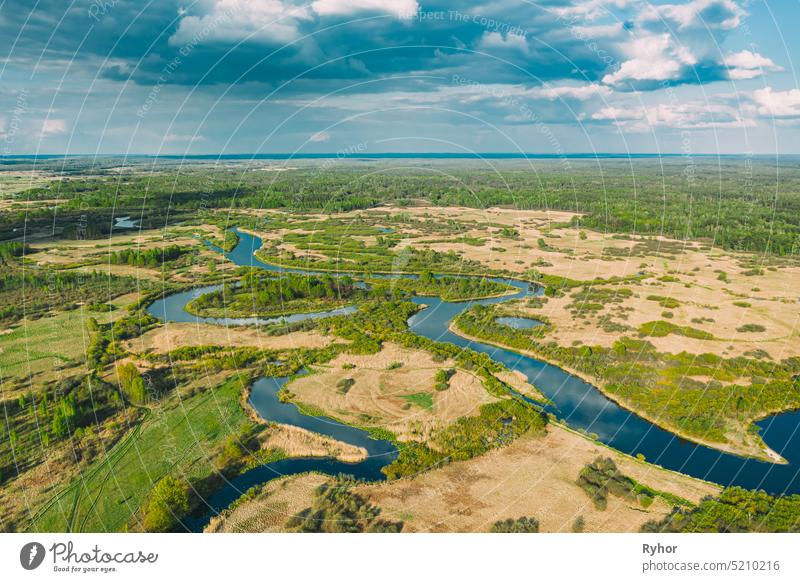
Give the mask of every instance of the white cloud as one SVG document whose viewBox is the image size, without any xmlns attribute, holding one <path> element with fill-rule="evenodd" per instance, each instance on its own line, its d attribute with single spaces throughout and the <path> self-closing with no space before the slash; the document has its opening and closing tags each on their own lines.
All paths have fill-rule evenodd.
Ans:
<svg viewBox="0 0 800 582">
<path fill-rule="evenodd" d="M 589 20 L 594 20 L 609 15 L 610 8 L 625 8 L 636 0 L 586 0 L 568 6 L 553 8 L 551 11 L 561 18 L 581 18 Z"/>
<path fill-rule="evenodd" d="M 621 107 L 605 107 L 592 114 L 589 118 L 595 121 L 610 121 L 626 132 L 639 133 L 651 131 L 659 127 L 686 130 L 753 127 L 756 123 L 752 120 L 745 118 L 738 109 L 728 105 L 695 101 L 690 103 L 672 104 L 661 104 L 653 106 Z"/>
<path fill-rule="evenodd" d="M 164 136 L 163 141 L 171 143 L 176 142 L 200 142 L 205 141 L 205 137 L 201 135 L 187 134 L 177 134 L 171 133 Z"/>
<path fill-rule="evenodd" d="M 389 14 L 402 19 L 412 18 L 419 10 L 419 5 L 416 0 L 315 0 L 312 4 L 312 8 L 319 16 L 346 16 L 364 12 L 373 12 Z"/>
<path fill-rule="evenodd" d="M 499 32 L 485 32 L 477 44 L 480 50 L 490 51 L 499 49 L 504 50 L 512 50 L 520 52 L 528 55 L 529 49 L 525 35 L 510 33 L 504 35 Z"/>
<path fill-rule="evenodd" d="M 297 39 L 301 36 L 300 25 L 319 16 L 348 16 L 364 12 L 386 13 L 399 18 L 411 18 L 420 8 L 415 0 L 317 0 L 308 5 L 292 4 L 290 0 L 206 0 L 197 3 L 201 7 L 199 15 L 184 14 L 179 23 L 178 28 L 170 39 L 172 45 L 190 45 L 203 44 L 210 41 L 237 42 L 247 39 L 269 44 L 283 44 Z"/>
<path fill-rule="evenodd" d="M 684 4 L 649 5 L 640 13 L 639 18 L 641 22 L 661 22 L 665 21 L 677 25 L 679 30 L 694 28 L 732 30 L 739 26 L 742 18 L 746 13 L 735 0 L 693 0 Z"/>
<path fill-rule="evenodd" d="M 626 81 L 656 81 L 677 79 L 684 66 L 692 66 L 698 62 L 689 49 L 675 44 L 668 33 L 641 36 L 634 39 L 622 47 L 623 52 L 630 58 L 622 63 L 616 72 L 604 75 L 603 82 L 607 84 L 616 84 Z"/>
<path fill-rule="evenodd" d="M 567 98 L 576 99 L 580 101 L 584 101 L 597 96 L 606 97 L 614 93 L 610 88 L 594 83 L 590 84 L 574 86 L 548 86 L 532 90 L 530 94 L 552 100 Z"/>
<path fill-rule="evenodd" d="M 319 132 L 315 133 L 309 137 L 309 141 L 313 142 L 318 143 L 326 142 L 330 140 L 331 136 L 328 132 L 324 131 Z"/>
<path fill-rule="evenodd" d="M 766 88 L 754 91 L 752 97 L 756 104 L 758 113 L 763 116 L 774 117 L 800 117 L 800 89 L 794 89 L 786 91 L 774 91 L 770 86 Z"/>
<path fill-rule="evenodd" d="M 579 39 L 601 39 L 608 38 L 615 39 L 620 37 L 624 31 L 624 25 L 620 22 L 611 24 L 580 26 L 575 26 L 571 27 L 570 32 Z"/>
<path fill-rule="evenodd" d="M 66 132 L 66 122 L 62 119 L 47 119 L 43 121 L 39 134 L 40 137 L 45 137 L 62 134 Z"/>
<path fill-rule="evenodd" d="M 610 106 L 601 109 L 591 115 L 591 119 L 600 121 L 609 120 L 613 121 L 636 120 L 644 118 L 644 108 L 630 108 Z"/>
<path fill-rule="evenodd" d="M 201 16 L 183 16 L 175 33 L 170 39 L 172 45 L 186 45 L 203 44 L 208 41 L 237 42 L 247 38 L 263 42 L 279 44 L 292 41 L 300 36 L 298 22 L 312 18 L 312 14 L 307 7 L 297 7 L 279 0 L 213 0 L 205 3 L 205 13 Z"/>
<path fill-rule="evenodd" d="M 770 59 L 757 53 L 748 50 L 744 50 L 737 53 L 731 53 L 725 57 L 724 63 L 728 68 L 728 73 L 730 78 L 735 80 L 750 79 L 761 76 L 766 72 L 782 71 L 782 68 L 778 66 Z"/>
</svg>

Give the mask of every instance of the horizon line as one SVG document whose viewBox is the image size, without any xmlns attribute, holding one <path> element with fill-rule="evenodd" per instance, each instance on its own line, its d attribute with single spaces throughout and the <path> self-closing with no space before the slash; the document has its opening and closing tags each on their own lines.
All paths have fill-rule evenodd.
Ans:
<svg viewBox="0 0 800 582">
<path fill-rule="evenodd" d="M 460 152 L 382 152 L 371 153 L 338 151 L 340 152 L 300 153 L 277 152 L 273 153 L 217 153 L 183 154 L 121 153 L 104 153 L 100 154 L 84 153 L 69 154 L 65 153 L 13 154 L 0 154 L 0 160 L 27 159 L 88 158 L 104 158 L 117 157 L 121 158 L 210 159 L 333 159 L 348 160 L 394 158 L 411 159 L 415 158 L 432 159 L 480 159 L 484 158 L 523 159 L 581 159 L 604 158 L 682 158 L 707 157 L 728 158 L 732 157 L 751 158 L 775 158 L 800 156 L 800 153 L 755 153 L 751 152 L 731 153 L 709 153 L 701 152 L 689 154 L 684 153 L 622 152 L 580 152 L 557 154 L 539 153 L 483 152 L 466 153 Z"/>
</svg>

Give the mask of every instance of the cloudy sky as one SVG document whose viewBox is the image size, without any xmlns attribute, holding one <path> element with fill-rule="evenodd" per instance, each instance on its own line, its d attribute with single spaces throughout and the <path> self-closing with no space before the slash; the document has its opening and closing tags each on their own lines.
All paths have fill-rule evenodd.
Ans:
<svg viewBox="0 0 800 582">
<path fill-rule="evenodd" d="M 4 0 L 0 6 L 0 153 L 140 153 L 155 154 L 277 152 L 522 152 L 560 154 L 565 152 L 714 153 L 800 153 L 800 96 L 794 61 L 800 57 L 799 0 L 695 0 L 660 2 L 629 0 L 509 0 L 448 2 L 444 0 L 208 0 L 178 2 L 171 0 Z"/>
</svg>

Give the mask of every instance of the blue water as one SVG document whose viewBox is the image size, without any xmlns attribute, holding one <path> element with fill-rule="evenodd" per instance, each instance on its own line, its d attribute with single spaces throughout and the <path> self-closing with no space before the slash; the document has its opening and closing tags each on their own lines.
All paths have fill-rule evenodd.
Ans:
<svg viewBox="0 0 800 582">
<path fill-rule="evenodd" d="M 308 416 L 301 413 L 295 404 L 281 402 L 277 395 L 281 387 L 288 381 L 288 377 L 267 377 L 257 380 L 252 387 L 249 402 L 262 418 L 273 422 L 297 426 L 366 449 L 367 459 L 357 463 L 349 463 L 330 458 L 289 458 L 255 467 L 225 482 L 223 487 L 204 501 L 208 507 L 202 517 L 185 520 L 184 524 L 192 531 L 200 531 L 211 517 L 226 508 L 250 488 L 278 477 L 316 471 L 332 475 L 347 474 L 363 480 L 377 481 L 386 479 L 380 469 L 391 463 L 397 456 L 398 452 L 395 446 L 390 442 L 373 438 L 366 431 L 323 417 Z"/>
<path fill-rule="evenodd" d="M 512 317 L 498 317 L 495 321 L 503 325 L 516 329 L 531 329 L 543 324 L 539 321 L 533 319 L 521 317 Z"/>
<path fill-rule="evenodd" d="M 764 442 L 787 460 L 789 464 L 776 464 L 740 457 L 689 442 L 628 411 L 609 399 L 593 386 L 557 367 L 506 349 L 463 338 L 449 331 L 448 327 L 453 318 L 474 304 L 494 304 L 541 293 L 541 289 L 532 288 L 526 283 L 506 278 L 493 278 L 518 289 L 516 294 L 470 302 L 447 302 L 435 297 L 413 298 L 414 303 L 427 306 L 409 319 L 410 330 L 419 335 L 485 353 L 508 368 L 522 372 L 552 402 L 547 408 L 571 426 L 596 435 L 601 442 L 630 455 L 643 454 L 648 461 L 679 472 L 726 486 L 736 485 L 751 489 L 763 489 L 774 494 L 800 493 L 800 411 L 780 414 L 758 422 Z M 210 510 L 216 512 L 228 505 L 249 487 L 279 476 L 314 470 L 331 474 L 346 472 L 367 479 L 383 479 L 380 468 L 391 461 L 396 453 L 391 443 L 372 439 L 364 432 L 327 419 L 301 415 L 294 405 L 280 403 L 275 395 L 285 378 L 264 378 L 255 383 L 251 400 L 254 407 L 265 420 L 298 425 L 368 449 L 370 456 L 364 463 L 348 464 L 329 459 L 289 459 L 253 469 L 230 481 L 223 490 L 209 500 Z M 150 313 L 166 321 L 196 321 L 195 317 L 185 312 L 182 307 L 204 289 L 198 289 L 165 297 L 149 307 Z M 252 255 L 261 245 L 260 238 L 239 232 L 240 244 L 225 256 L 238 265 L 253 266 L 272 271 L 312 272 L 284 269 L 263 263 Z M 239 320 L 222 318 L 213 323 L 236 325 Z"/>
</svg>

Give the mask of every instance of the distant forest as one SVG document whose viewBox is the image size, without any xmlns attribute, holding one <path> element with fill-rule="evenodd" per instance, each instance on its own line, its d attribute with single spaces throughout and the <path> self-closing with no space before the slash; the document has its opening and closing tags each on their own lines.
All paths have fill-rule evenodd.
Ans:
<svg viewBox="0 0 800 582">
<path fill-rule="evenodd" d="M 326 167 L 323 161 L 280 172 L 253 171 L 246 166 L 217 168 L 209 164 L 188 165 L 182 168 L 142 170 L 120 175 L 83 176 L 75 170 L 66 178 L 18 194 L 20 200 L 58 201 L 57 215 L 71 225 L 79 208 L 89 213 L 88 235 L 104 235 L 109 229 L 111 208 L 119 216 L 123 211 L 145 218 L 145 226 L 163 226 L 165 220 L 204 209 L 257 208 L 334 212 L 367 208 L 386 203 L 405 205 L 425 203 L 441 206 L 483 207 L 500 205 L 526 209 L 564 210 L 583 214 L 574 224 L 605 232 L 668 236 L 673 238 L 707 240 L 724 249 L 753 251 L 778 255 L 796 255 L 800 241 L 800 161 L 784 161 L 778 169 L 775 160 L 728 158 L 674 158 L 659 160 L 581 160 L 516 162 L 480 167 L 475 163 L 430 163 L 414 168 L 394 168 L 386 161 Z M 52 207 L 5 212 L 0 218 L 0 240 L 12 237 L 11 227 L 54 219 Z"/>
</svg>

